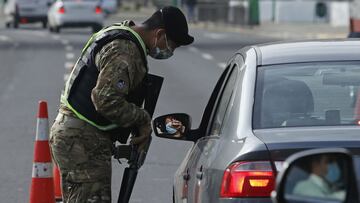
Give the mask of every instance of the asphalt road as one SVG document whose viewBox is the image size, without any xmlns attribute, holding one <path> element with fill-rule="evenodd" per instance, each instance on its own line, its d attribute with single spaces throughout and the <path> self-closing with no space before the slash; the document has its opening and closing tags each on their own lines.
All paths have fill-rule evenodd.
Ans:
<svg viewBox="0 0 360 203">
<path fill-rule="evenodd" d="M 60 94 L 64 84 L 64 79 L 78 56 L 80 51 L 90 34 L 90 29 L 74 29 L 64 30 L 59 34 L 51 34 L 46 30 L 41 29 L 40 25 L 31 25 L 21 26 L 19 30 L 5 29 L 3 23 L 0 23 L 0 136 L 0 202 L 22 203 L 28 201 L 32 167 L 33 153 L 33 146 L 35 137 L 37 105 L 39 100 L 47 100 L 49 107 L 50 125 L 56 115 Z M 190 30 L 195 37 L 196 41 L 192 46 L 176 49 L 174 57 L 168 60 L 160 61 L 149 59 L 150 72 L 158 74 L 165 77 L 164 85 L 158 103 L 155 116 L 176 112 L 183 112 L 188 114 L 192 117 L 194 129 L 198 126 L 204 109 L 211 92 L 228 59 L 232 56 L 235 51 L 246 45 L 270 41 L 274 39 L 268 39 L 236 33 L 212 33 L 201 30 Z M 173 141 L 154 137 L 146 162 L 139 173 L 132 197 L 131 202 L 164 203 L 171 202 L 173 175 L 188 150 L 192 146 L 192 142 Z M 115 159 L 113 165 L 113 203 L 116 201 L 124 165 L 119 165 Z M 107 23 L 117 21 L 122 19 L 110 19 Z"/>
</svg>

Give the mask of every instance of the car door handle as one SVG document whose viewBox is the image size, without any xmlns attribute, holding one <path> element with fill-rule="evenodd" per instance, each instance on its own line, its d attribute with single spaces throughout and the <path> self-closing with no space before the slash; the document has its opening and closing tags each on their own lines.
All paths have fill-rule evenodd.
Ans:
<svg viewBox="0 0 360 203">
<path fill-rule="evenodd" d="M 196 174 L 196 178 L 200 180 L 202 180 L 203 176 L 203 172 L 202 171 L 198 171 Z"/>
<path fill-rule="evenodd" d="M 188 174 L 184 174 L 183 176 L 183 180 L 187 181 L 190 180 L 190 175 Z"/>
</svg>

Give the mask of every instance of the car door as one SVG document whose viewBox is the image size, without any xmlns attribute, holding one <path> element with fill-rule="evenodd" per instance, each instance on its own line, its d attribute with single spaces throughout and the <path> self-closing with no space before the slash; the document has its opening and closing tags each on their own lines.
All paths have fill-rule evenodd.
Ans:
<svg viewBox="0 0 360 203">
<path fill-rule="evenodd" d="M 215 101 L 212 106 L 212 109 L 206 109 L 210 112 L 210 117 L 205 118 L 207 123 L 200 127 L 206 128 L 206 132 L 202 135 L 205 135 L 197 141 L 194 146 L 191 156 L 191 160 L 190 164 L 188 168 L 189 177 L 188 184 L 188 198 L 189 202 L 204 202 L 201 198 L 200 194 L 206 185 L 205 179 L 204 175 L 207 168 L 214 157 L 212 152 L 216 152 L 218 147 L 218 141 L 219 135 L 226 113 L 228 110 L 228 105 L 231 98 L 239 70 L 236 60 L 233 60 L 227 68 L 226 76 L 222 82 L 222 86 L 217 93 Z"/>
<path fill-rule="evenodd" d="M 230 74 L 222 91 L 218 97 L 218 101 L 213 110 L 213 114 L 209 122 L 209 130 L 204 138 L 201 139 L 201 144 L 199 144 L 200 152 L 201 150 L 199 160 L 196 164 L 196 170 L 195 172 L 196 176 L 194 195 L 194 202 L 211 202 L 210 198 L 214 192 L 218 193 L 221 185 L 215 185 L 214 187 L 213 177 L 222 176 L 224 171 L 223 170 L 219 170 L 213 166 L 214 159 L 218 156 L 218 152 L 221 150 L 220 141 L 220 137 L 222 133 L 222 130 L 225 125 L 232 107 L 231 104 L 234 98 L 234 92 L 236 88 L 237 81 L 241 73 L 240 68 L 243 64 L 243 60 L 240 54 L 231 66 Z"/>
<path fill-rule="evenodd" d="M 191 200 L 188 200 L 189 191 L 189 186 L 194 177 L 191 173 L 193 167 L 196 162 L 198 158 L 199 153 L 199 149 L 196 144 L 195 144 L 187 154 L 175 175 L 174 194 L 174 202 L 191 202 Z M 217 97 L 223 86 L 229 74 L 230 66 L 228 66 L 223 72 L 216 84 L 204 112 L 199 128 L 192 133 L 192 137 L 188 139 L 195 142 L 205 135 L 210 117 L 211 117 L 212 109 L 216 102 Z"/>
</svg>

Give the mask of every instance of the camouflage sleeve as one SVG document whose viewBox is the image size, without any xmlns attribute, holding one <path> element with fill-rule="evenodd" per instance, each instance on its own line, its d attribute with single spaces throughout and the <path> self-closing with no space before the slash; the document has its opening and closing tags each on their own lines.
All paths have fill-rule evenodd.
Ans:
<svg viewBox="0 0 360 203">
<path fill-rule="evenodd" d="M 96 64 L 100 70 L 100 73 L 95 87 L 92 91 L 92 100 L 97 111 L 110 121 L 122 127 L 137 126 L 148 124 L 151 120 L 149 115 L 145 110 L 138 107 L 135 104 L 127 102 L 126 97 L 132 89 L 140 83 L 145 75 L 146 71 L 136 60 L 139 60 L 140 53 L 136 47 L 132 42 L 125 40 L 114 40 L 103 47 L 96 56 Z"/>
</svg>

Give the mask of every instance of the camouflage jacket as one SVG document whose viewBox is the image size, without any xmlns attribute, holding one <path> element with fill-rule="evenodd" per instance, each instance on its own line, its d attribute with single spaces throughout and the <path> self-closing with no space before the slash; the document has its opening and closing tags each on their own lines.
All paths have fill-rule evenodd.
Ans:
<svg viewBox="0 0 360 203">
<path fill-rule="evenodd" d="M 147 67 L 144 63 L 139 49 L 134 42 L 122 39 L 116 39 L 103 46 L 100 51 L 96 55 L 95 60 L 95 64 L 100 71 L 96 85 L 92 91 L 91 96 L 92 101 L 97 111 L 110 121 L 122 127 L 139 126 L 149 124 L 151 120 L 150 116 L 145 110 L 138 107 L 134 104 L 127 101 L 125 97 L 129 94 L 141 83 L 147 72 Z M 60 111 L 68 115 L 71 115 L 76 117 L 74 113 L 64 105 L 61 105 Z"/>
</svg>

